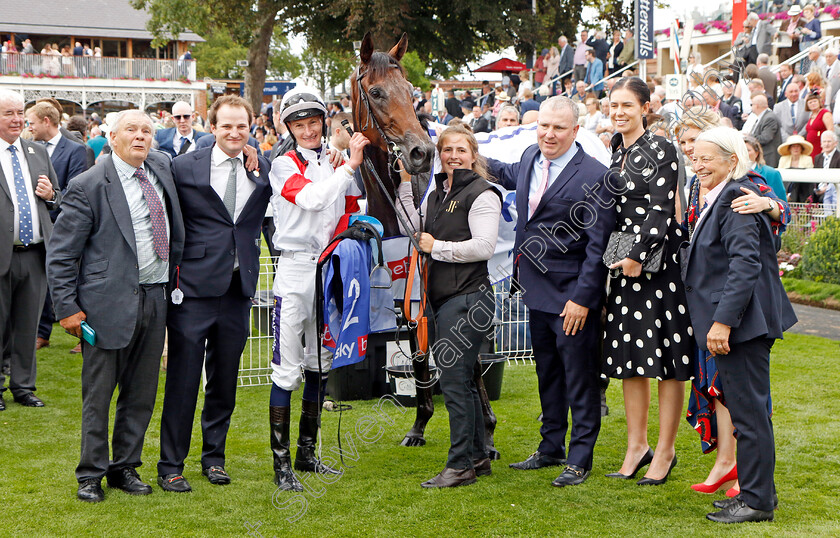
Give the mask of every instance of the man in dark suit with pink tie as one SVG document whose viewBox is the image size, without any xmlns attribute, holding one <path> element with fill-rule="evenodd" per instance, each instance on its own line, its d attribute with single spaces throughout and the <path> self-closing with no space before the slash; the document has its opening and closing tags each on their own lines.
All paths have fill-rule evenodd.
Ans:
<svg viewBox="0 0 840 538">
<path fill-rule="evenodd" d="M 599 365 L 599 322 L 607 271 L 601 259 L 616 219 L 607 168 L 585 153 L 575 138 L 578 128 L 578 108 L 569 98 L 558 96 L 546 100 L 540 107 L 537 132 L 538 144 L 528 148 L 518 163 L 506 164 L 488 158 L 492 174 L 507 188 L 516 190 L 517 224 L 514 251 L 514 275 L 530 313 L 530 328 L 543 415 L 542 440 L 536 452 L 522 462 L 511 464 L 514 469 L 528 470 L 565 464 L 565 469 L 552 483 L 558 487 L 581 484 L 591 472 L 594 445 L 600 428 Z M 568 428 L 567 414 L 571 407 L 572 431 L 567 455 L 565 439 Z"/>
</svg>

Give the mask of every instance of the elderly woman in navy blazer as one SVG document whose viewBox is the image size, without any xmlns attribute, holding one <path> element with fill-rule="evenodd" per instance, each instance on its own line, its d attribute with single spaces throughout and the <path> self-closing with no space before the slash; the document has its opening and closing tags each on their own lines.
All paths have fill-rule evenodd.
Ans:
<svg viewBox="0 0 840 538">
<path fill-rule="evenodd" d="M 728 523 L 772 520 L 776 499 L 773 477 L 775 462 L 773 430 L 767 403 L 770 390 L 769 357 L 773 342 L 797 321 L 779 277 L 775 243 L 769 219 L 765 213 L 747 214 L 733 212 L 730 208 L 732 200 L 742 194 L 741 186 L 755 191 L 755 186 L 746 176 L 749 164 L 746 147 L 740 133 L 731 128 L 719 127 L 702 133 L 697 140 L 693 154 L 694 169 L 701 184 L 700 195 L 704 202 L 691 242 L 682 253 L 683 272 L 688 308 L 698 345 L 717 357 L 717 362 L 733 423 L 737 430 L 737 462 L 741 493 L 732 499 L 715 502 L 720 511 L 706 515 L 709 520 Z"/>
</svg>

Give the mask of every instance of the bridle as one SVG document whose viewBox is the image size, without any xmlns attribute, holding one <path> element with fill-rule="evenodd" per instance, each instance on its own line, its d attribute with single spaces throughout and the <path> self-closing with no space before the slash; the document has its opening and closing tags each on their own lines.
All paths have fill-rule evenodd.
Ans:
<svg viewBox="0 0 840 538">
<path fill-rule="evenodd" d="M 362 79 L 368 74 L 368 70 L 362 71 L 357 67 L 356 85 L 358 94 L 366 117 L 364 124 L 359 126 L 362 131 L 368 130 L 372 125 L 375 129 L 385 144 L 388 157 L 388 167 L 398 174 L 401 170 L 397 165 L 400 161 L 402 157 L 402 152 L 397 143 L 391 140 L 385 133 L 370 104 L 368 94 L 362 84 Z M 361 124 L 361 113 L 358 120 Z"/>
</svg>

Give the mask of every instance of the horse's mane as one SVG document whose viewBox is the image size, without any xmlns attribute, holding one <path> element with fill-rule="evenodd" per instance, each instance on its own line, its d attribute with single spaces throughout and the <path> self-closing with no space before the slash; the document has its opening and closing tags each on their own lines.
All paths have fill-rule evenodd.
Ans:
<svg viewBox="0 0 840 538">
<path fill-rule="evenodd" d="M 399 61 L 387 53 L 375 51 L 371 56 L 370 60 L 366 65 L 366 70 L 372 78 L 378 79 L 386 76 L 394 67 L 398 68 L 401 74 L 405 76 L 405 71 Z"/>
</svg>

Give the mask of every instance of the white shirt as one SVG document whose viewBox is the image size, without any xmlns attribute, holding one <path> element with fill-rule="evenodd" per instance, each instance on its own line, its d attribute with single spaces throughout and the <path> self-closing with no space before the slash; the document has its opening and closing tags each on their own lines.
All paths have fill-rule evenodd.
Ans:
<svg viewBox="0 0 840 538">
<path fill-rule="evenodd" d="M 10 144 L 0 138 L 0 162 L 10 193 L 14 209 L 13 244 L 21 245 L 19 238 L 20 213 L 14 178 L 14 173 L 11 153 L 8 148 Z M 19 138 L 12 144 L 16 149 L 16 154 L 20 163 L 21 170 L 26 188 L 32 219 L 32 243 L 44 242 L 41 233 L 35 194 L 27 161 Z"/>
<path fill-rule="evenodd" d="M 836 149 L 828 153 L 824 153 L 824 157 L 823 166 L 824 169 L 828 169 L 830 168 L 830 164 L 833 157 L 835 151 L 837 151 Z"/>
<path fill-rule="evenodd" d="M 180 154 L 180 149 L 183 143 L 185 138 L 190 141 L 190 146 L 187 148 L 186 153 L 189 153 L 195 150 L 195 141 L 194 136 L 195 132 L 192 128 L 188 135 L 182 136 L 176 127 L 174 130 L 173 149 L 176 155 Z"/>
<path fill-rule="evenodd" d="M 298 151 L 308 163 L 302 178 L 297 166 L 290 156 L 279 156 L 273 162 L 269 177 L 273 192 L 271 199 L 276 230 L 273 239 L 274 246 L 281 251 L 304 252 L 318 256 L 330 240 L 340 219 L 345 214 L 345 196 L 360 196 L 361 192 L 356 185 L 352 170 L 345 164 L 333 170 L 325 150 L 320 151 L 320 156 L 313 150 L 298 147 Z M 282 279 L 276 279 L 274 283 L 279 284 Z"/>
<path fill-rule="evenodd" d="M 757 115 L 754 112 L 750 114 L 745 122 L 743 127 L 741 131 L 743 133 L 752 134 L 754 129 L 759 122 L 761 118 L 764 114 L 769 108 L 763 111 Z"/>
<path fill-rule="evenodd" d="M 576 154 L 578 150 L 577 144 L 573 143 L 570 148 L 563 155 L 551 160 L 547 184 L 544 192 L 547 192 L 571 160 Z M 529 201 L 536 196 L 542 180 L 542 168 L 545 157 L 540 153 L 534 162 L 529 189 Z"/>
<path fill-rule="evenodd" d="M 230 158 L 216 143 L 211 152 L 210 185 L 223 202 L 229 179 L 231 168 Z M 241 151 L 235 158 L 234 164 L 237 170 L 236 180 L 235 203 L 233 221 L 237 221 L 244 207 L 255 189 L 255 184 L 248 179 L 244 166 L 244 158 Z M 239 268 L 238 251 L 234 260 L 234 270 Z"/>
<path fill-rule="evenodd" d="M 60 131 L 56 136 L 46 142 L 46 147 L 49 155 L 51 158 L 62 136 Z"/>
<path fill-rule="evenodd" d="M 226 161 L 231 158 L 217 145 L 212 146 L 211 159 L 210 180 L 211 186 L 222 201 L 224 201 L 224 196 L 227 186 L 230 173 L 230 163 Z M 248 200 L 255 189 L 255 184 L 248 179 L 244 166 L 244 157 L 242 151 L 235 157 L 237 169 L 236 192 L 234 218 L 234 222 L 236 222 Z"/>
<path fill-rule="evenodd" d="M 149 206 L 145 199 L 138 180 L 134 175 L 136 169 L 118 157 L 116 153 L 112 152 L 112 159 L 119 176 L 129 208 L 134 232 L 139 270 L 139 283 L 144 284 L 164 283 L 168 281 L 169 266 L 168 262 L 161 259 L 154 250 L 153 231 Z M 148 167 L 144 166 L 144 170 L 151 184 L 157 193 L 162 205 L 166 220 L 167 244 L 169 244 L 170 228 L 166 205 L 166 198 L 162 185 Z"/>
</svg>

